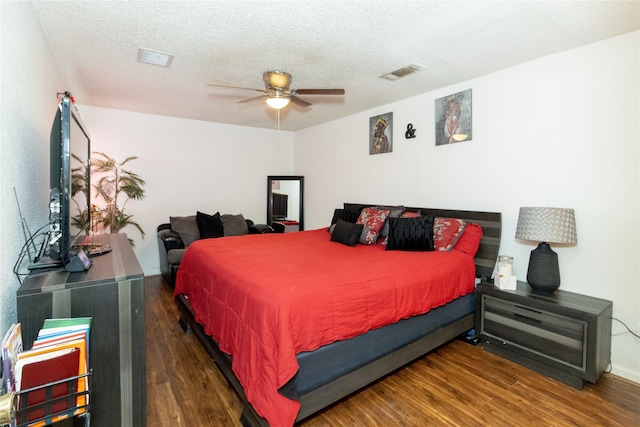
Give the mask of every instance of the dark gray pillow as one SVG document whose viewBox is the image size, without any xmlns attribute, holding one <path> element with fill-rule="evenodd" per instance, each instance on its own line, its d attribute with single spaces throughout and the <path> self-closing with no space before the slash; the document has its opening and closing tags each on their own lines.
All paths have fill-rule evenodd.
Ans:
<svg viewBox="0 0 640 427">
<path fill-rule="evenodd" d="M 209 215 L 198 211 L 196 215 L 196 220 L 200 235 L 200 238 L 215 238 L 224 236 L 224 231 L 222 222 L 220 216 L 219 212 L 213 215 Z"/>
<path fill-rule="evenodd" d="M 434 251 L 433 230 L 434 217 L 431 215 L 424 215 L 414 218 L 389 218 L 389 233 L 386 250 L 423 251 Z"/>
<path fill-rule="evenodd" d="M 181 217 L 170 217 L 170 221 L 171 227 L 174 231 L 178 233 L 184 244 L 185 248 L 191 244 L 191 243 L 200 238 L 200 235 L 196 219 L 196 214 L 191 216 Z"/>
<path fill-rule="evenodd" d="M 351 223 L 341 219 L 338 219 L 331 235 L 331 241 L 341 243 L 350 246 L 356 246 L 363 229 L 364 225 Z"/>
<path fill-rule="evenodd" d="M 223 227 L 224 236 L 235 236 L 248 234 L 248 227 L 245 219 L 242 214 L 233 215 L 231 214 L 224 214 L 220 216 Z"/>
<path fill-rule="evenodd" d="M 401 204 L 400 206 L 376 206 L 377 209 L 386 209 L 390 211 L 389 217 L 387 219 L 383 227 L 378 236 L 378 239 L 383 239 L 387 237 L 389 232 L 389 218 L 396 218 L 401 216 L 405 209 Z"/>
</svg>

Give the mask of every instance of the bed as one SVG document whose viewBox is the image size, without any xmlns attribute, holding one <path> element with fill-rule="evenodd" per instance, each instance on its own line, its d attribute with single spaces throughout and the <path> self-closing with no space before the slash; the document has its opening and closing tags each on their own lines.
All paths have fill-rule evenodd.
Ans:
<svg viewBox="0 0 640 427">
<path fill-rule="evenodd" d="M 474 249 L 475 257 L 462 250 L 424 252 L 387 250 L 380 244 L 348 246 L 333 242 L 326 228 L 293 233 L 202 240 L 190 245 L 179 270 L 175 293 L 182 329 L 191 328 L 243 401 L 242 424 L 246 426 L 289 426 L 304 419 L 473 328 L 475 278 L 491 277 L 497 257 L 501 230 L 501 213 L 406 207 L 404 211 L 442 218 L 457 218 L 465 221 L 466 227 L 457 245 L 473 230 L 481 230 L 481 239 Z M 377 205 L 345 203 L 344 210 L 355 211 Z"/>
</svg>

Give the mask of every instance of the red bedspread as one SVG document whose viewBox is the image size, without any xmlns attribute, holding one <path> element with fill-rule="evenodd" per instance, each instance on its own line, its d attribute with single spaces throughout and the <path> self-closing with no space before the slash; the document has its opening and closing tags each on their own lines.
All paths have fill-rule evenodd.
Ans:
<svg viewBox="0 0 640 427">
<path fill-rule="evenodd" d="M 471 256 L 456 250 L 449 252 L 413 252 L 387 251 L 380 245 L 350 247 L 331 241 L 326 229 L 294 233 L 255 235 L 198 240 L 189 246 L 179 267 L 175 293 L 187 295 L 194 311 L 196 319 L 219 344 L 222 351 L 232 355 L 233 368 L 255 410 L 273 426 L 291 426 L 297 415 L 299 403 L 284 397 L 277 392 L 297 371 L 296 353 L 313 350 L 328 343 L 349 338 L 413 315 L 421 314 L 474 290 L 475 265 Z"/>
</svg>

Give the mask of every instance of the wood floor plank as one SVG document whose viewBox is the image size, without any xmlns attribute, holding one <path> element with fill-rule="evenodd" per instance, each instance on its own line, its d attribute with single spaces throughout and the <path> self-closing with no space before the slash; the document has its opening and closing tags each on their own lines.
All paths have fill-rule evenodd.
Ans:
<svg viewBox="0 0 640 427">
<path fill-rule="evenodd" d="M 462 427 L 491 426 L 530 427 L 600 426 L 617 427 L 640 426 L 640 385 L 611 374 L 604 374 L 595 386 L 589 384 L 582 390 L 577 390 L 500 357 L 484 351 L 481 345 L 475 346 L 456 340 L 436 350 L 303 422 L 297 427 L 450 426 Z M 171 290 L 160 276 L 145 277 L 146 352 L 147 360 L 147 425 L 157 427 L 193 426 L 240 427 L 241 402 L 192 332 L 184 333 L 177 323 L 178 313 Z"/>
</svg>

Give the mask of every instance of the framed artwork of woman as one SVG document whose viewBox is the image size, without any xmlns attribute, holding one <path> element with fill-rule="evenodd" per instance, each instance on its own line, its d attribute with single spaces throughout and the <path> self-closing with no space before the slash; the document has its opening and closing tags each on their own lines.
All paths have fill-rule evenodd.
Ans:
<svg viewBox="0 0 640 427">
<path fill-rule="evenodd" d="M 435 137 L 436 145 L 443 145 L 458 142 L 472 140 L 472 90 L 469 89 L 444 97 L 435 100 Z"/>
</svg>

